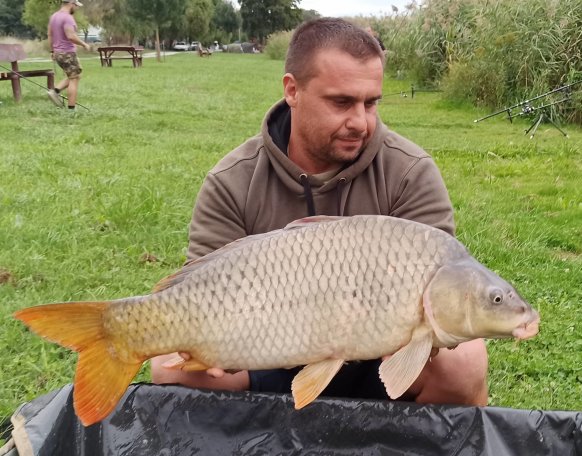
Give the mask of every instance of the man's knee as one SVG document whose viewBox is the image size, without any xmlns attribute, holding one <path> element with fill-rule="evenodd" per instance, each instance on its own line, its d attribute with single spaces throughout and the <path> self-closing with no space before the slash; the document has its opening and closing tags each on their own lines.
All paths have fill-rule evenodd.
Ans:
<svg viewBox="0 0 582 456">
<path fill-rule="evenodd" d="M 415 385 L 417 394 L 415 400 L 421 403 L 443 403 L 465 405 L 474 405 L 483 406 L 487 404 L 488 395 L 487 378 L 488 361 L 486 347 L 482 338 L 461 344 L 453 350 L 441 349 L 439 354 L 426 366 L 419 378 L 419 384 Z"/>
</svg>

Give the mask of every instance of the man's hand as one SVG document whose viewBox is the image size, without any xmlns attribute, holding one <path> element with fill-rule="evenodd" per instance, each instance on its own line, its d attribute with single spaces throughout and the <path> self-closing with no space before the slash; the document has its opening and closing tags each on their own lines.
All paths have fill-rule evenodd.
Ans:
<svg viewBox="0 0 582 456">
<path fill-rule="evenodd" d="M 83 46 L 86 50 L 90 52 L 91 50 L 91 45 L 87 43 L 83 42 Z"/>
<path fill-rule="evenodd" d="M 214 367 L 207 370 L 206 369 L 206 373 L 210 376 L 214 378 L 220 378 L 224 377 L 225 373 L 233 374 L 240 371 L 238 370 L 224 370 L 220 368 L 214 368 Z M 431 351 L 430 357 L 429 359 L 433 358 L 437 356 L 439 352 L 439 348 L 433 347 Z M 179 354 L 184 360 L 188 361 L 191 357 L 189 353 L 185 352 L 180 352 Z M 382 357 L 382 361 L 388 359 L 391 355 L 386 356 Z"/>
<path fill-rule="evenodd" d="M 220 378 L 224 377 L 225 373 L 232 374 L 233 374 L 240 371 L 238 370 L 226 370 L 226 371 L 220 368 L 211 368 L 206 371 L 208 375 L 214 378 Z M 185 352 L 179 352 L 178 354 L 185 360 L 187 361 L 191 359 L 191 357 L 189 353 Z"/>
</svg>

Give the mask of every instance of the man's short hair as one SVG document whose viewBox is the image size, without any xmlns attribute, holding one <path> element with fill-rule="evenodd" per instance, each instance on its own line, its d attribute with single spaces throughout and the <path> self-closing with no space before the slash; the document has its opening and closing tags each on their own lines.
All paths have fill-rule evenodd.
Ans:
<svg viewBox="0 0 582 456">
<path fill-rule="evenodd" d="M 363 29 L 345 20 L 337 18 L 320 18 L 302 23 L 293 33 L 286 58 L 285 67 L 285 72 L 293 75 L 299 84 L 305 84 L 315 76 L 315 69 L 312 60 L 317 52 L 328 49 L 336 49 L 347 53 L 357 59 L 364 61 L 374 58 L 379 58 L 384 65 L 384 55 L 376 39 Z"/>
</svg>

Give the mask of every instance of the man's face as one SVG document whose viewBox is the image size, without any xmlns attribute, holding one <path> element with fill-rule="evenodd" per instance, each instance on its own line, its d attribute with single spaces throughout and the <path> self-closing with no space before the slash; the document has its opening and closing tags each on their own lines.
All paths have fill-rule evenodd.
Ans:
<svg viewBox="0 0 582 456">
<path fill-rule="evenodd" d="M 322 172 L 355 160 L 369 140 L 376 128 L 377 103 L 382 95 L 383 68 L 380 58 L 374 58 L 363 61 L 359 60 L 340 50 L 332 49 L 319 51 L 312 60 L 315 76 L 305 84 L 299 85 L 293 76 L 288 73 L 284 77 L 285 98 L 292 110 L 291 133 L 289 148 L 289 157 L 299 166 L 307 172 L 312 174 Z"/>
</svg>

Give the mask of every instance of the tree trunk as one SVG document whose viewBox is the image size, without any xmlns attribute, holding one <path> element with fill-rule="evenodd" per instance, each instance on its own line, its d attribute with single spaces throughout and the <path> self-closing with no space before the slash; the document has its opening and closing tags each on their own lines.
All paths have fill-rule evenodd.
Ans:
<svg viewBox="0 0 582 456">
<path fill-rule="evenodd" d="M 158 62 L 161 62 L 160 46 L 159 33 L 159 29 L 160 28 L 156 27 L 155 32 L 155 41 L 156 57 Z"/>
</svg>

